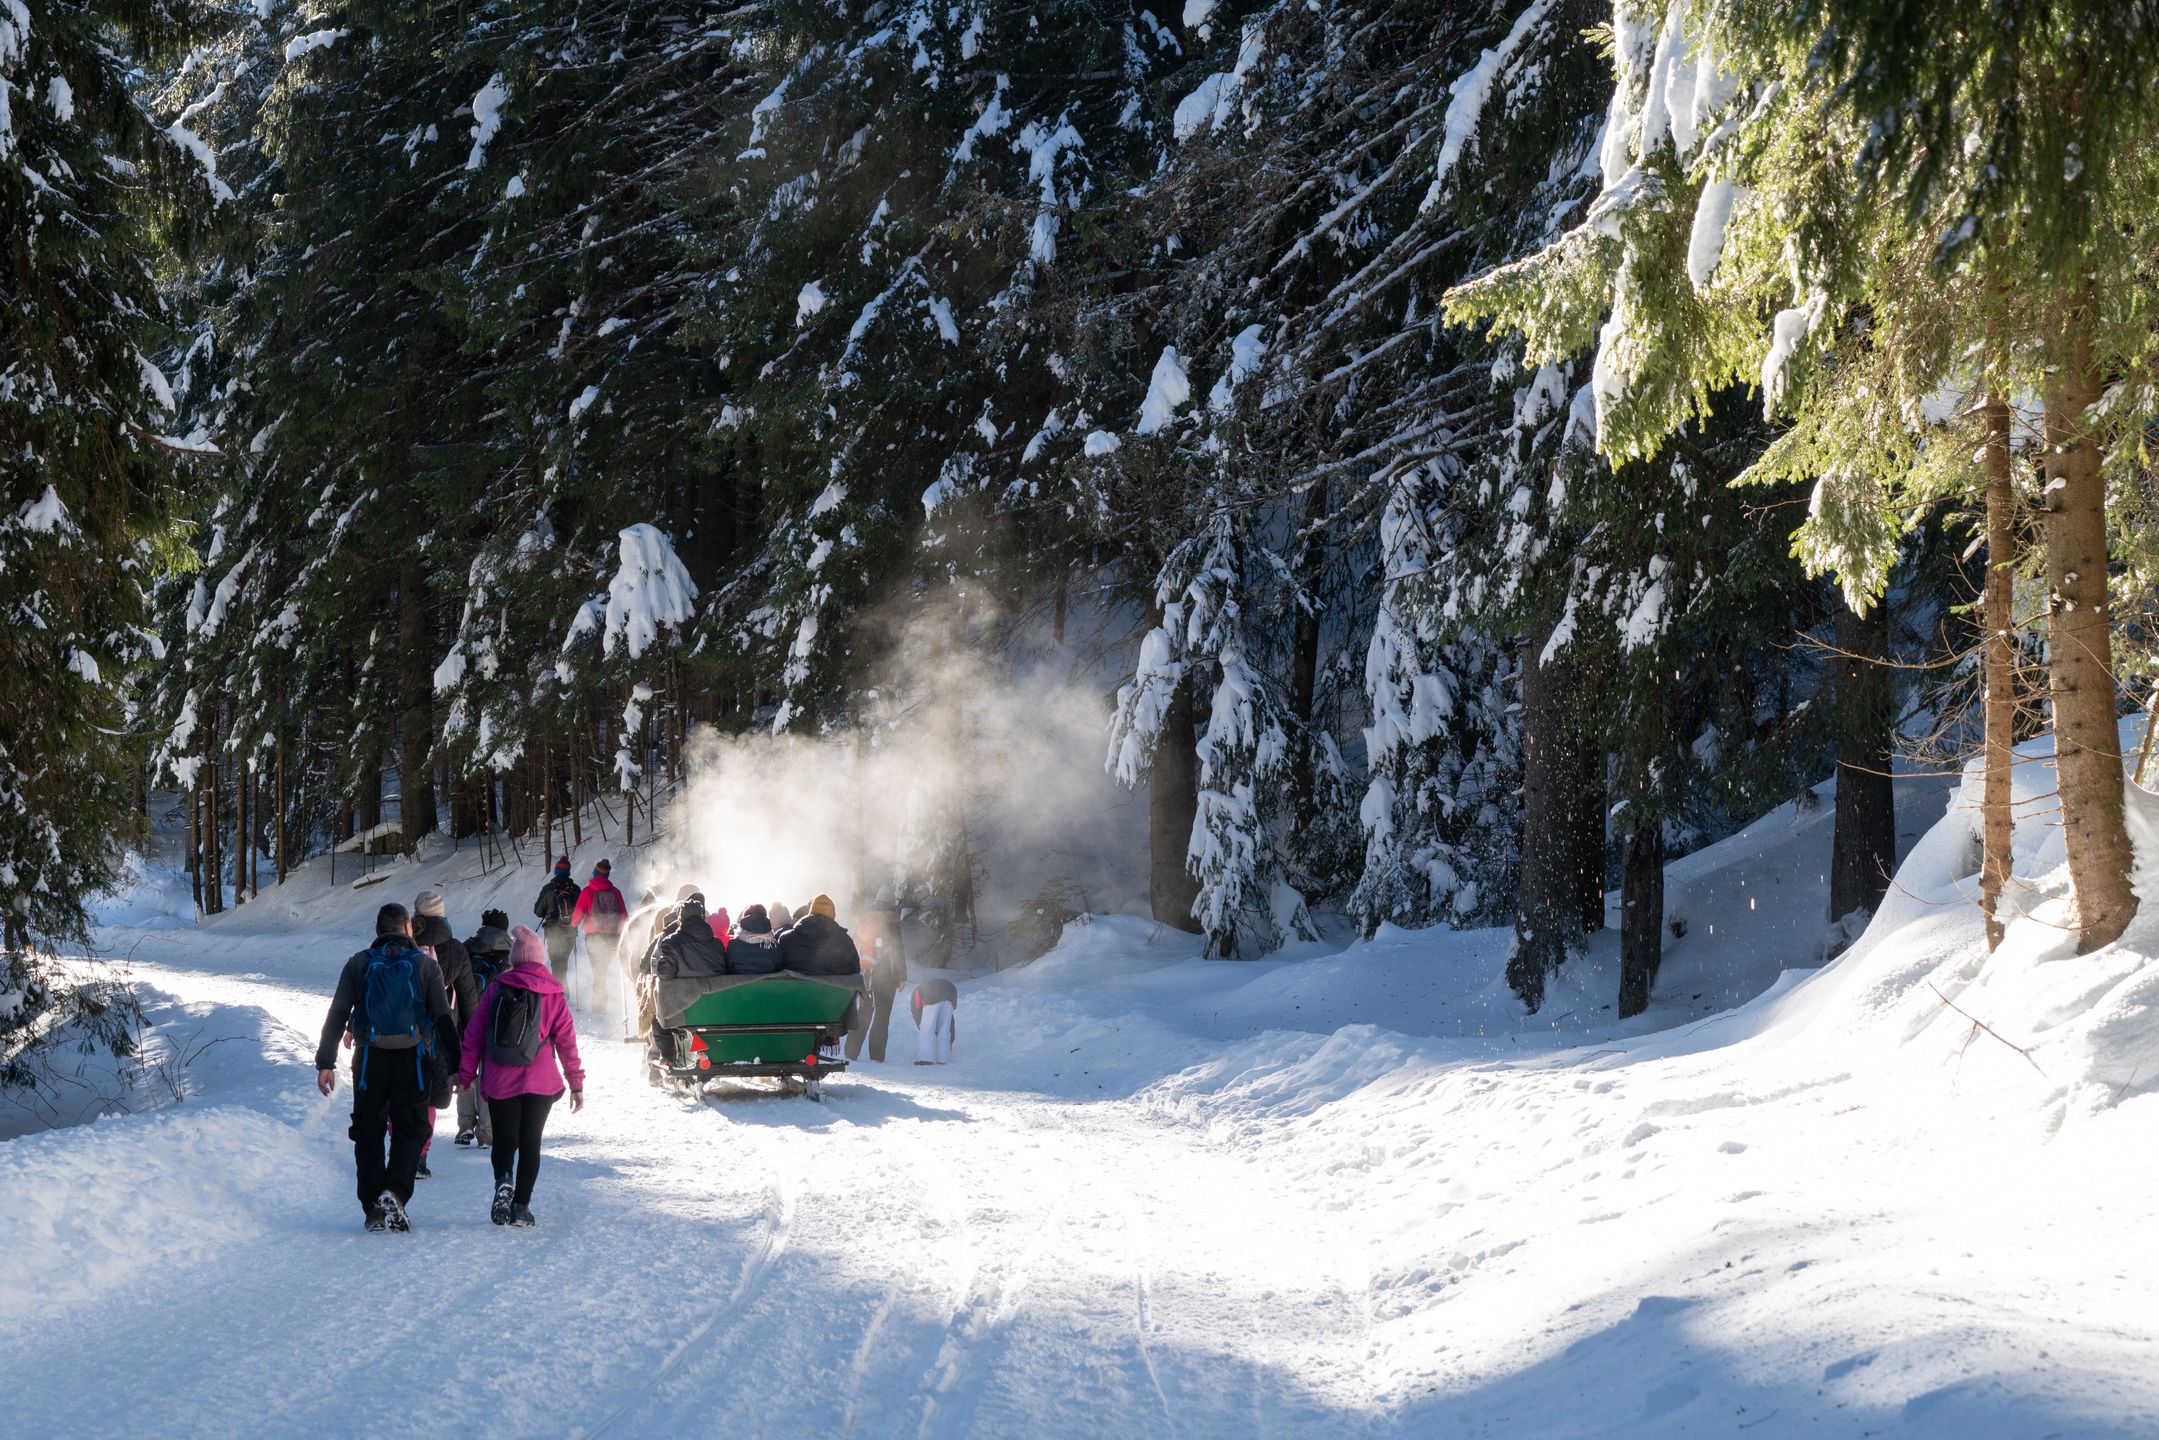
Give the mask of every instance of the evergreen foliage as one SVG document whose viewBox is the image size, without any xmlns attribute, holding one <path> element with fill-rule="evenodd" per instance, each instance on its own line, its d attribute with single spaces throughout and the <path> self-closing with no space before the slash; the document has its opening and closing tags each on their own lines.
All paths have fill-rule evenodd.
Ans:
<svg viewBox="0 0 2159 1440">
<path fill-rule="evenodd" d="M 1660 866 L 1890 739 L 1880 685 L 1837 688 L 1804 643 L 1891 595 L 1932 607 L 1982 492 L 1996 544 L 2029 506 L 2043 515 L 2056 707 L 2086 940 L 2127 916 L 2121 823 L 2096 755 L 2116 697 L 2109 587 L 2148 583 L 2142 503 L 2159 382 L 2147 216 L 2159 196 L 2147 4 L 1957 7 L 1944 0 L 1265 0 L 1247 5 L 788 0 L 768 5 L 228 0 L 207 25 L 171 6 L 0 4 L 0 178 L 13 243 L 0 388 L 0 592 L 11 659 L 0 682 L 0 942 L 80 933 L 83 896 L 113 883 L 142 731 L 158 776 L 183 788 L 204 909 L 245 898 L 264 856 L 455 835 L 578 832 L 593 797 L 615 797 L 629 826 L 695 723 L 877 742 L 908 725 L 966 738 L 966 707 L 906 661 L 956 662 L 1063 620 L 1079 592 L 1123 648 L 1107 757 L 1118 780 L 1153 789 L 1156 894 L 1221 957 L 1267 954 L 1336 908 L 1359 926 L 1516 923 L 1518 989 L 1533 1006 L 1622 873 L 1627 905 L 1661 906 Z M 955 948 L 973 936 L 978 874 L 967 775 L 921 773 L 895 802 L 902 896 Z M 1628 926 L 1629 1006 L 1647 1002 L 1658 926 Z"/>
</svg>

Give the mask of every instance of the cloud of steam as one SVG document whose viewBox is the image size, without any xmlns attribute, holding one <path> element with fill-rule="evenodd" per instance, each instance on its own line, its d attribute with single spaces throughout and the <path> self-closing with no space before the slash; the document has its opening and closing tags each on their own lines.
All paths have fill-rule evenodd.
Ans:
<svg viewBox="0 0 2159 1440">
<path fill-rule="evenodd" d="M 1004 923 L 1052 877 L 1072 882 L 1096 911 L 1141 908 L 1146 895 L 1146 796 L 1120 788 L 1104 772 L 1106 688 L 1094 674 L 1071 677 L 1069 655 L 1019 663 L 980 642 L 988 626 L 957 624 L 941 606 L 901 627 L 862 726 L 823 737 L 697 734 L 685 756 L 686 784 L 670 805 L 667 832 L 639 866 L 641 879 L 667 901 L 685 881 L 737 915 L 750 903 L 799 905 L 821 891 L 839 903 L 843 925 L 863 905 L 883 898 L 921 908 L 941 881 L 926 863 L 962 823 L 977 886 L 977 941 L 994 961 Z"/>
</svg>

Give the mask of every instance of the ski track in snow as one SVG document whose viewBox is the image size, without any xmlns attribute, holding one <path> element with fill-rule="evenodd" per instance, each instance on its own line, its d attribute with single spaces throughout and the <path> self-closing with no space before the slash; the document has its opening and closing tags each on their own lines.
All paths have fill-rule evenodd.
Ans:
<svg viewBox="0 0 2159 1440">
<path fill-rule="evenodd" d="M 589 1107 L 553 1115 L 531 1233 L 488 1224 L 489 1163 L 440 1129 L 408 1238 L 362 1234 L 345 1131 L 350 1093 L 316 1097 L 308 1058 L 335 972 L 382 892 L 302 889 L 202 925 L 109 930 L 148 994 L 157 1042 L 202 1045 L 183 1105 L 0 1143 L 0 1436 L 847 1434 L 909 1440 L 1018 1436 L 1974 1437 L 2159 1436 L 2159 1164 L 2150 1141 L 2159 1093 L 2130 1072 L 2111 1111 L 2044 1097 L 2023 1057 L 1901 1001 L 1906 951 L 1778 985 L 1733 1011 L 1731 967 L 1774 939 L 1801 954 L 1820 928 L 1789 848 L 1827 835 L 1812 811 L 1673 866 L 1675 896 L 1701 924 L 1668 958 L 1658 1012 L 1636 1023 L 1593 1019 L 1609 970 L 1563 974 L 1542 1032 L 1491 998 L 1500 950 L 1492 935 L 1387 936 L 1353 951 L 1226 968 L 1153 952 L 1150 926 L 1101 920 L 1044 962 L 965 986 L 956 1063 L 919 1070 L 903 1014 L 888 1065 L 858 1062 L 818 1104 L 743 1085 L 695 1099 L 650 1088 L 616 1018 L 580 1014 Z M 1984 972 L 1955 960 L 1976 922 L 1949 890 L 1901 920 L 1910 956 L 1944 956 L 1943 983 L 1997 1017 L 2027 973 L 2057 988 L 2009 1013 L 2070 1018 L 2105 992 L 2159 995 L 2128 950 L 2076 981 L 2058 965 Z M 2058 1072 L 2074 1051 L 2036 1051 Z"/>
</svg>

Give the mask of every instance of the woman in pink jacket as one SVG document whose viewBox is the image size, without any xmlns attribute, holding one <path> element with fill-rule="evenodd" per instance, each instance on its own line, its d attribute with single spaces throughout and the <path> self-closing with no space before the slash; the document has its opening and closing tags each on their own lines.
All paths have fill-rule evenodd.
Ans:
<svg viewBox="0 0 2159 1440">
<path fill-rule="evenodd" d="M 574 1112 L 582 1109 L 584 1074 L 579 1060 L 573 1021 L 563 988 L 549 969 L 544 941 L 531 928 L 520 925 L 511 932 L 511 963 L 485 990 L 464 1032 L 457 1086 L 469 1089 L 477 1075 L 493 1128 L 492 1159 L 496 1183 L 490 1213 L 494 1224 L 529 1227 L 537 1223 L 529 1207 L 541 1156 L 541 1139 L 550 1109 L 562 1097 L 566 1081 Z"/>
</svg>

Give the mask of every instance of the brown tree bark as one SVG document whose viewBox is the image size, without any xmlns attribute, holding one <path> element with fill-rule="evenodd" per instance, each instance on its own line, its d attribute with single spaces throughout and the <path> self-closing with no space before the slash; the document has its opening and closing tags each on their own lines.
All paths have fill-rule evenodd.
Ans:
<svg viewBox="0 0 2159 1440">
<path fill-rule="evenodd" d="M 284 883 L 289 872 L 287 815 L 288 801 L 284 743 L 282 733 L 278 739 L 275 762 L 275 787 L 277 799 L 275 818 L 276 880 L 280 886 Z"/>
<path fill-rule="evenodd" d="M 2088 953 L 2118 939 L 2138 907 L 2129 881 L 2133 857 L 2125 822 L 2125 795 L 2116 714 L 2116 688 L 2111 656 L 2106 499 L 2098 446 L 2087 430 L 2088 412 L 2101 395 L 2102 379 L 2093 361 L 2083 305 L 2067 317 L 2045 393 L 2045 560 L 2049 592 L 2050 689 L 2056 742 L 2056 767 L 2067 860 L 2077 901 L 2080 953 Z"/>
<path fill-rule="evenodd" d="M 251 776 L 245 761 L 236 759 L 234 779 L 234 908 L 245 903 L 248 878 L 248 860 L 252 849 L 249 832 L 250 784 Z"/>
<path fill-rule="evenodd" d="M 1580 813 L 1582 803 L 1580 766 L 1568 713 L 1565 667 L 1557 658 L 1548 664 L 1541 656 L 1552 632 L 1549 624 L 1533 628 L 1526 640 L 1521 672 L 1523 800 L 1521 855 L 1513 946 L 1506 963 L 1507 982 L 1532 1014 L 1543 1004 L 1546 977 L 1578 946 L 1582 931 Z"/>
<path fill-rule="evenodd" d="M 2017 523 L 2009 406 L 1996 398 L 1983 407 L 1987 566 L 1983 597 L 1985 701 L 1984 711 L 1981 896 L 1988 950 L 1997 948 L 2006 934 L 1999 903 L 2012 871 L 2012 773 L 2016 701 L 2013 589 L 2017 552 Z"/>
<path fill-rule="evenodd" d="M 1886 893 L 1895 865 L 1895 810 L 1892 778 L 1893 696 L 1885 661 L 1888 638 L 1886 602 L 1879 602 L 1864 616 L 1839 597 L 1834 624 L 1835 655 L 1830 669 L 1836 761 L 1834 830 L 1828 917 L 1833 923 L 1856 911 L 1872 912 Z"/>
<path fill-rule="evenodd" d="M 1661 958 L 1664 906 L 1664 845 L 1660 820 L 1652 818 L 1628 826 L 1622 848 L 1621 976 L 1618 1003 L 1619 1018 L 1626 1018 L 1646 1010 Z"/>
<path fill-rule="evenodd" d="M 381 823 L 382 799 L 382 771 L 380 749 L 373 749 L 363 758 L 357 778 L 355 833 L 369 831 Z"/>
<path fill-rule="evenodd" d="M 1572 780 L 1566 799 L 1569 807 L 1567 831 L 1573 846 L 1571 869 L 1574 914 L 1581 934 L 1593 934 L 1605 929 L 1607 834 L 1610 794 L 1606 750 L 1599 736 L 1581 721 L 1586 709 L 1579 701 L 1589 688 L 1602 681 L 1605 671 L 1566 664 L 1555 682 L 1564 693 L 1557 701 L 1566 713 L 1567 756 Z"/>
<path fill-rule="evenodd" d="M 418 556 L 408 551 L 399 559 L 398 578 L 399 603 L 397 656 L 400 696 L 399 742 L 400 828 L 405 841 L 414 845 L 437 827 L 438 817 L 431 762 L 433 727 L 433 663 L 428 631 L 424 582 Z"/>
<path fill-rule="evenodd" d="M 207 775 L 204 820 L 205 852 L 205 889 L 206 913 L 217 914 L 223 912 L 223 856 L 221 852 L 221 824 L 219 810 L 219 793 L 222 783 L 221 766 L 213 759 L 204 767 Z M 215 733 L 213 721 L 211 754 L 216 754 L 214 746 Z"/>
<path fill-rule="evenodd" d="M 204 913 L 203 867 L 202 860 L 202 788 L 198 769 L 197 782 L 190 792 L 188 816 L 188 866 L 195 909 L 198 916 Z"/>
<path fill-rule="evenodd" d="M 1192 911 L 1200 887 L 1185 863 L 1197 812 L 1197 762 L 1195 750 L 1195 705 L 1192 686 L 1188 680 L 1177 686 L 1153 755 L 1149 784 L 1150 814 L 1150 912 L 1157 922 L 1188 933 L 1198 933 L 1200 926 Z"/>
<path fill-rule="evenodd" d="M 1307 726 L 1307 739 L 1296 751 L 1294 774 L 1295 825 L 1300 832 L 1310 827 L 1317 818 L 1315 758 L 1311 739 L 1320 732 L 1316 710 L 1320 639 L 1320 614 L 1316 602 L 1299 608 L 1295 617 L 1292 648 L 1291 703 L 1297 716 Z M 1322 559 L 1317 538 L 1309 540 L 1297 581 L 1307 597 L 1316 597 L 1322 578 Z M 1307 491 L 1304 509 L 1304 528 L 1308 536 L 1326 519 L 1326 485 L 1316 481 Z"/>
</svg>

